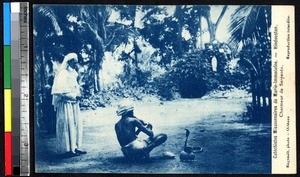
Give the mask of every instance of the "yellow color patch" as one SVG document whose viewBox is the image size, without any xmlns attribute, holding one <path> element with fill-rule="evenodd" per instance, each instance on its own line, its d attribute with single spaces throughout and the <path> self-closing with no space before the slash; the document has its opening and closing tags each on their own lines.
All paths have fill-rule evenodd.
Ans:
<svg viewBox="0 0 300 177">
<path fill-rule="evenodd" d="M 5 125 L 4 130 L 5 128 L 5 132 L 11 132 L 12 128 L 12 103 L 11 105 L 12 100 L 11 93 L 11 89 L 4 89 L 4 100 L 5 114 L 4 118 Z"/>
</svg>

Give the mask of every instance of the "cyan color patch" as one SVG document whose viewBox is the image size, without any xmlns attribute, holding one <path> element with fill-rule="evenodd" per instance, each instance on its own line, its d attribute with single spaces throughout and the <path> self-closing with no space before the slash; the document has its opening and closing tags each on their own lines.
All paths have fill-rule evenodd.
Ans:
<svg viewBox="0 0 300 177">
<path fill-rule="evenodd" d="M 4 20 L 3 29 L 4 27 L 3 31 L 4 35 L 3 34 L 4 38 L 4 45 L 10 45 L 11 39 L 10 40 L 11 36 L 11 30 L 10 32 L 11 25 L 10 8 L 10 3 L 3 3 L 3 16 Z"/>
</svg>

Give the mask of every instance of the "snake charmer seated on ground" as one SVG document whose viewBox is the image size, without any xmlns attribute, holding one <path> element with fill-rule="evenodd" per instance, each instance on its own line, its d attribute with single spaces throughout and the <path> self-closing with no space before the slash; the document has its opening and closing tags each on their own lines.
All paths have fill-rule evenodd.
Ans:
<svg viewBox="0 0 300 177">
<path fill-rule="evenodd" d="M 122 117 L 115 125 L 115 130 L 117 137 L 118 141 L 122 148 L 121 149 L 125 157 L 132 160 L 138 160 L 145 159 L 149 158 L 149 153 L 156 147 L 164 143 L 167 139 L 167 134 L 160 134 L 154 135 L 152 129 L 152 125 L 143 121 L 134 116 L 133 107 L 129 105 L 122 105 L 118 107 L 117 115 Z M 138 133 L 142 132 L 149 136 L 148 138 L 143 140 L 138 139 Z"/>
</svg>

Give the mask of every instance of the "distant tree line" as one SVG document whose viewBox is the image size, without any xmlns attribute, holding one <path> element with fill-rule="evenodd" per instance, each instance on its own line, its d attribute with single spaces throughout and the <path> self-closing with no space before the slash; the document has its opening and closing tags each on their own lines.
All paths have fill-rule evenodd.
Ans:
<svg viewBox="0 0 300 177">
<path fill-rule="evenodd" d="M 172 13 L 169 6 L 146 6 L 76 5 L 65 6 L 53 5 L 35 5 L 33 9 L 34 67 L 35 99 L 36 107 L 40 108 L 52 101 L 50 92 L 57 69 L 66 54 L 70 52 L 75 52 L 79 54 L 79 66 L 78 70 L 80 77 L 79 81 L 83 88 L 83 93 L 88 99 L 82 100 L 82 104 L 94 108 L 108 104 L 112 101 L 112 97 L 133 97 L 137 99 L 142 99 L 140 94 L 155 95 L 161 99 L 168 100 L 174 99 L 176 94 L 184 98 L 198 98 L 221 85 L 229 85 L 249 87 L 253 100 L 253 112 L 268 112 L 270 108 L 270 98 L 271 58 L 270 39 L 271 11 L 270 6 L 239 6 L 232 15 L 229 30 L 231 37 L 227 44 L 219 42 L 216 37 L 216 31 L 229 7 L 223 6 L 221 12 L 217 18 L 216 22 L 212 22 L 211 11 L 212 6 L 175 6 Z M 101 85 L 101 72 L 106 52 L 114 53 L 122 46 L 129 47 L 129 50 L 123 50 L 116 60 L 124 63 L 122 73 L 117 76 L 118 81 L 114 86 L 107 89 Z M 234 59 L 238 59 L 238 66 L 235 72 L 230 72 L 229 63 Z M 149 56 L 145 57 L 143 47 L 152 47 L 155 51 Z M 42 111 L 35 108 L 37 117 L 46 117 Z M 209 41 L 204 42 L 203 33 L 209 33 Z M 182 31 L 188 31 L 190 38 L 186 39 Z M 111 20 L 117 13 L 118 19 Z M 203 28 L 202 22 L 206 23 L 207 28 Z M 217 67 L 211 66 L 214 61 Z M 158 66 L 156 70 L 150 66 Z"/>
</svg>

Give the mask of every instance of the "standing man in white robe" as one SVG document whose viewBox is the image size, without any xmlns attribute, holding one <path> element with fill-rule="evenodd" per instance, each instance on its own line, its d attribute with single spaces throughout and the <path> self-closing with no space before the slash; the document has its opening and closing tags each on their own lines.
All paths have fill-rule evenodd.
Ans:
<svg viewBox="0 0 300 177">
<path fill-rule="evenodd" d="M 51 94 L 53 95 L 52 103 L 56 112 L 57 121 L 56 124 L 56 134 L 58 151 L 66 154 L 70 157 L 77 156 L 88 152 L 81 150 L 82 143 L 83 125 L 83 121 L 79 114 L 80 114 L 79 101 L 80 95 L 80 87 L 77 81 L 78 74 L 75 69 L 78 61 L 77 53 L 69 53 L 64 59 L 54 79 L 54 81 Z"/>
</svg>

